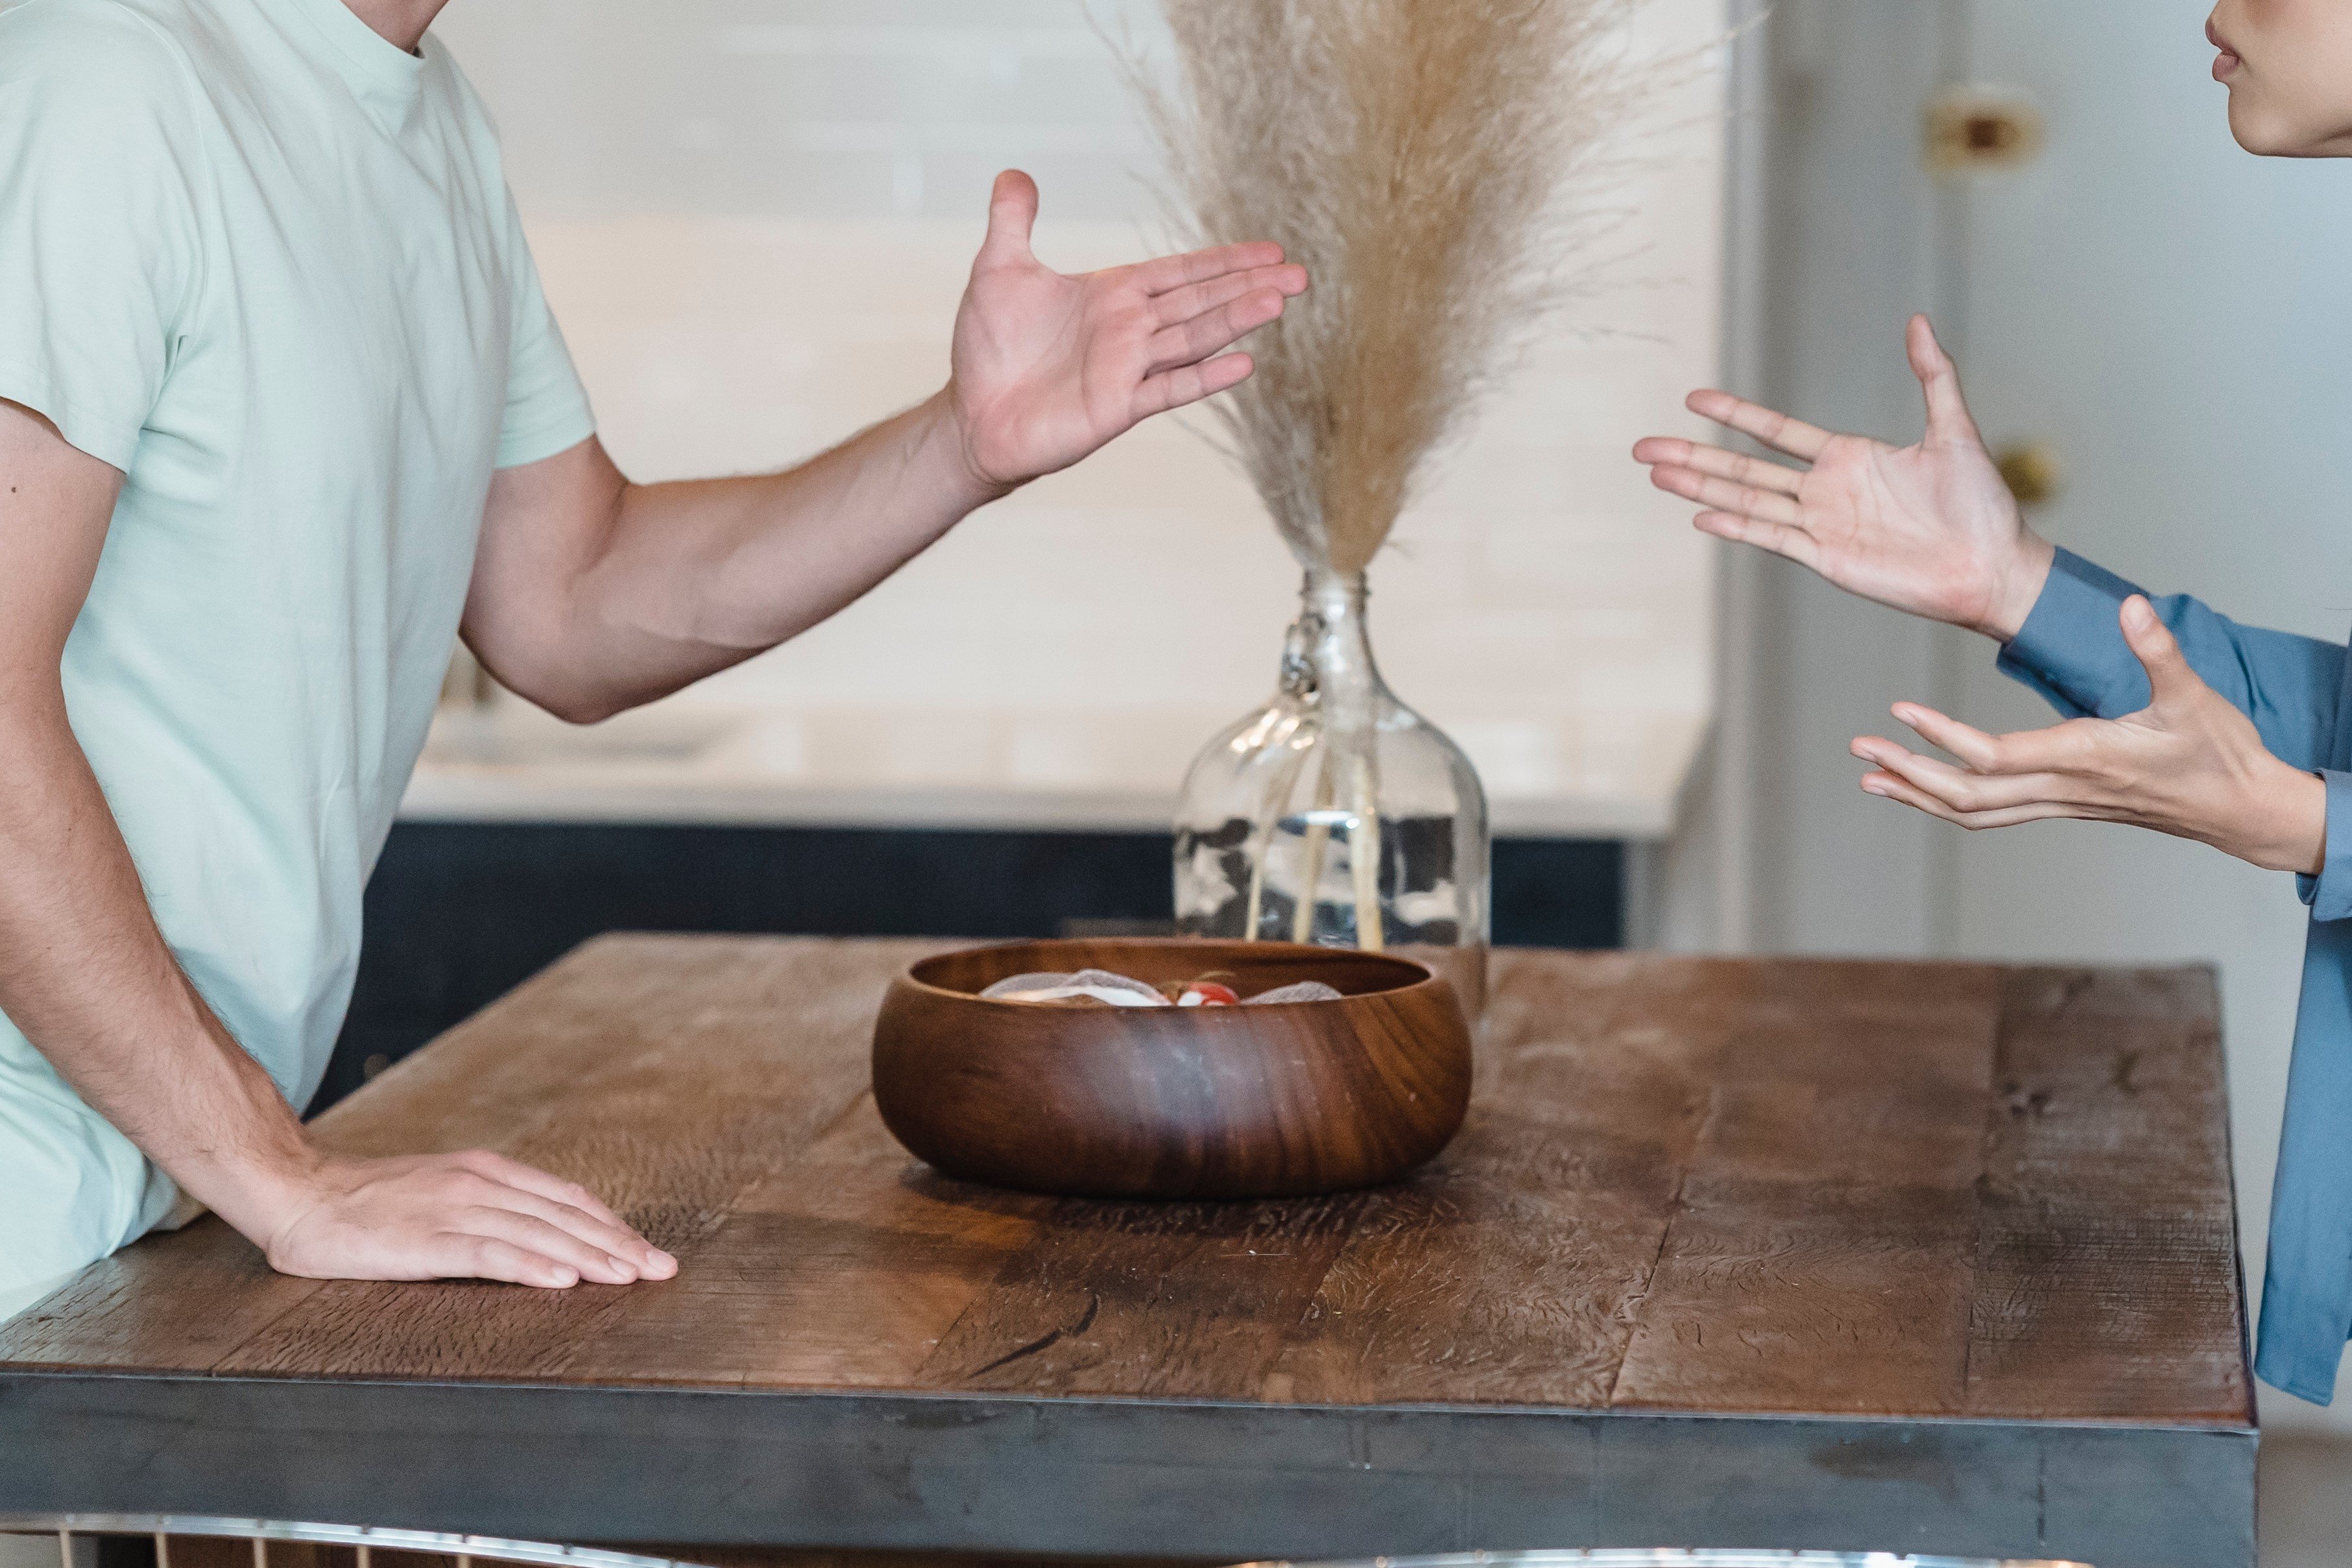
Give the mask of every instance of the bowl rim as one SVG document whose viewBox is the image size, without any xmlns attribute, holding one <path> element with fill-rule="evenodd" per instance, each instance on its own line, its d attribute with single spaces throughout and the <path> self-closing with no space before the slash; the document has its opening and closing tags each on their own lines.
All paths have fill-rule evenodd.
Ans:
<svg viewBox="0 0 2352 1568">
<path fill-rule="evenodd" d="M 1039 1004 L 989 998 L 933 984 L 916 974 L 919 968 L 950 958 L 1005 948 L 1058 946 L 1128 946 L 1150 948 L 1178 948 L 1208 946 L 1256 947 L 1269 953 L 1324 956 L 1343 955 L 1398 965 L 1418 972 L 1418 977 L 1405 983 L 1371 991 L 1347 993 L 1337 998 L 1244 1005 L 1279 1009 L 1336 1007 L 1373 998 L 1401 996 L 1447 981 L 1432 966 L 1397 953 L 1285 942 L 1252 942 L 1237 938 L 1201 938 L 1177 936 L 1078 938 L 1018 937 L 982 943 L 927 955 L 904 967 L 898 981 L 929 994 L 993 1008 L 1029 1009 Z M 1164 1009 L 1196 1019 L 1243 1011 L 1242 1008 L 1221 1007 Z M 1136 1009 L 1158 1017 L 1162 1009 Z"/>
</svg>

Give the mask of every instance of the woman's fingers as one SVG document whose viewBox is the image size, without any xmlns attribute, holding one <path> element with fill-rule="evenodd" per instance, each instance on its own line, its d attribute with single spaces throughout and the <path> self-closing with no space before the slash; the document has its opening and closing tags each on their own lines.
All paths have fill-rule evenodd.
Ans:
<svg viewBox="0 0 2352 1568">
<path fill-rule="evenodd" d="M 1882 771 L 1866 774 L 1860 783 L 1864 791 L 1907 805 L 1940 819 L 1971 830 L 1990 829 L 2055 818 L 2084 816 L 2090 814 L 2057 802 L 2042 802 L 1996 810 L 1968 811 L 1958 810 L 1892 773 Z"/>
<path fill-rule="evenodd" d="M 1302 266 L 1284 265 L 1229 273 L 1202 283 L 1189 285 L 1152 298 L 1150 304 L 1153 322 L 1162 328 L 1181 324 L 1260 289 L 1271 289 L 1287 298 L 1305 293 L 1307 277 Z"/>
<path fill-rule="evenodd" d="M 1815 570 L 1821 570 L 1819 542 L 1802 528 L 1794 525 L 1758 519 L 1733 512 L 1710 510 L 1700 513 L 1693 521 L 1700 531 L 1734 542 L 1753 546 L 1789 559 Z"/>
<path fill-rule="evenodd" d="M 1157 295 L 1234 272 L 1279 266 L 1285 259 L 1282 246 L 1271 242 L 1254 242 L 1207 248 L 1137 264 L 1129 274 L 1149 294 Z"/>
<path fill-rule="evenodd" d="M 1681 469 L 1725 479 L 1751 487 L 1798 496 L 1807 473 L 1745 455 L 1673 437 L 1648 437 L 1637 443 L 1633 449 L 1634 460 L 1656 469 Z"/>
<path fill-rule="evenodd" d="M 1180 366 L 1198 363 L 1231 346 L 1241 338 L 1282 316 L 1286 298 L 1276 290 L 1262 287 L 1184 322 L 1157 331 L 1146 345 L 1150 359 L 1147 376 Z"/>
<path fill-rule="evenodd" d="M 1974 773 L 1912 752 L 1881 737 L 1858 738 L 1850 747 L 1853 755 L 1888 774 L 1894 775 L 1959 812 L 1973 813 L 2007 810 L 2036 803 L 2071 803 L 2074 791 L 2061 776 L 2040 772 L 2013 775 Z"/>
<path fill-rule="evenodd" d="M 1832 433 L 1720 391 L 1706 389 L 1691 393 L 1685 404 L 1695 413 L 1746 434 L 1776 450 L 1809 462 L 1816 459 L 1832 438 Z"/>
<path fill-rule="evenodd" d="M 1795 528 L 1802 527 L 1803 511 L 1794 496 L 1776 490 L 1766 490 L 1682 467 L 1661 465 L 1651 470 L 1654 486 L 1714 510 L 1725 511 Z"/>
<path fill-rule="evenodd" d="M 1926 315 L 1914 315 L 1906 328 L 1906 349 L 1910 365 L 1925 393 L 1928 438 L 1979 444 L 1982 441 L 1964 400 L 1956 366 L 1941 346 Z"/>
<path fill-rule="evenodd" d="M 2149 676 L 2152 707 L 2200 695 L 2210 689 L 2190 665 L 2170 630 L 2163 623 L 2146 597 L 2136 594 L 2126 599 L 2119 610 L 2119 622 L 2125 641 Z"/>
<path fill-rule="evenodd" d="M 2016 756 L 2018 740 L 2025 740 L 2025 736 L 1992 736 L 1916 703 L 1895 703 L 1894 715 L 1917 730 L 1929 746 L 1939 746 L 1980 773 L 2029 773 L 2045 767 L 2038 756 L 2027 760 Z"/>
</svg>

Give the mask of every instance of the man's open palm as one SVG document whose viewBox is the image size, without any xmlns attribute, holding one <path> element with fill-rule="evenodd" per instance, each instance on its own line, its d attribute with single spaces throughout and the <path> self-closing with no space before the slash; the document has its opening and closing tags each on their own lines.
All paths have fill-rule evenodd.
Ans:
<svg viewBox="0 0 2352 1568">
<path fill-rule="evenodd" d="M 981 480 L 1005 487 L 1071 465 L 1153 413 L 1192 403 L 1240 382 L 1253 369 L 1247 354 L 1224 351 L 1247 333 L 1279 318 L 1286 299 L 1306 291 L 1307 275 L 1271 243 L 1234 245 L 1075 277 L 1058 274 L 1039 262 L 1030 248 L 1039 192 L 1027 174 L 1007 171 L 994 183 L 988 236 L 975 262 L 956 323 L 951 385 L 966 459 Z"/>
<path fill-rule="evenodd" d="M 1656 486 L 1707 507 L 1696 520 L 1703 531 L 1770 550 L 1806 565 L 1837 586 L 1894 608 L 2007 638 L 2014 635 L 2046 574 L 2049 549 L 2030 532 L 1965 403 L 1954 366 L 1924 318 L 1914 318 L 1908 329 L 1907 355 L 1927 399 L 1927 430 L 1919 444 L 1899 448 L 1864 436 L 1834 434 L 1717 390 L 1693 392 L 1690 409 L 1810 465 L 1795 468 L 1676 438 L 1648 437 L 1634 448 L 1635 460 L 1650 465 Z"/>
</svg>

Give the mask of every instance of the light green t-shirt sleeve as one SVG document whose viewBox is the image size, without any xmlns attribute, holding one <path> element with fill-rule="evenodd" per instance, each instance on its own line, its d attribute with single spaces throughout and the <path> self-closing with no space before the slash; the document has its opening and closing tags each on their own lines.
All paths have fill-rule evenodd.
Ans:
<svg viewBox="0 0 2352 1568">
<path fill-rule="evenodd" d="M 141 17 L 108 0 L 35 0 L 0 13 L 0 396 L 44 414 L 71 444 L 125 472 L 158 397 L 200 281 L 203 244 L 194 198 L 203 158 L 183 64 Z"/>
<path fill-rule="evenodd" d="M 507 399 L 496 464 L 500 469 L 522 465 L 564 452 L 594 434 L 595 424 L 588 397 L 547 300 L 511 194 L 507 201 L 504 242 L 514 288 Z"/>
</svg>

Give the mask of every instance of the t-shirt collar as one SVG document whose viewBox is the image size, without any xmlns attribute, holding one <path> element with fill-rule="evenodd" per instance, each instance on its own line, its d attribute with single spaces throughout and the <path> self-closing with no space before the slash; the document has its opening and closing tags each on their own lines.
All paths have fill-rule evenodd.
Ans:
<svg viewBox="0 0 2352 1568">
<path fill-rule="evenodd" d="M 397 130 L 422 96 L 426 61 L 419 54 L 410 54 L 379 35 L 341 0 L 275 0 L 281 8 L 301 15 L 329 48 L 331 62 L 363 103 L 390 127 Z"/>
</svg>

